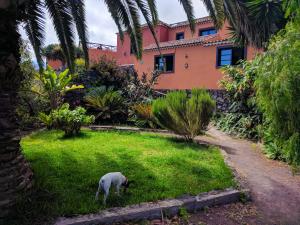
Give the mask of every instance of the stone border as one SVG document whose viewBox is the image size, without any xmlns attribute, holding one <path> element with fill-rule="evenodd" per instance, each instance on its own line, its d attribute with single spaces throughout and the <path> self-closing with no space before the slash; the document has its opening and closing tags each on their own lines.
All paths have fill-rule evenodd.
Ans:
<svg viewBox="0 0 300 225">
<path fill-rule="evenodd" d="M 110 130 L 119 131 L 139 132 L 144 132 L 161 133 L 171 133 L 171 132 L 167 130 L 157 129 L 143 128 L 124 126 L 117 126 L 109 125 L 105 126 L 97 125 L 93 125 L 89 126 L 90 129 L 96 131 L 106 131 Z"/>
<path fill-rule="evenodd" d="M 104 210 L 97 214 L 90 214 L 76 217 L 72 218 L 59 218 L 54 225 L 92 225 L 109 224 L 132 221 L 151 220 L 156 219 L 160 219 L 165 216 L 170 217 L 177 215 L 182 208 L 185 208 L 188 212 L 192 213 L 208 207 L 219 205 L 223 205 L 237 202 L 241 200 L 249 200 L 249 190 L 241 190 L 227 189 L 224 191 L 214 191 L 200 194 L 196 196 L 190 196 L 177 199 L 164 200 L 156 202 L 150 203 L 143 203 L 122 208 L 115 208 Z"/>
</svg>

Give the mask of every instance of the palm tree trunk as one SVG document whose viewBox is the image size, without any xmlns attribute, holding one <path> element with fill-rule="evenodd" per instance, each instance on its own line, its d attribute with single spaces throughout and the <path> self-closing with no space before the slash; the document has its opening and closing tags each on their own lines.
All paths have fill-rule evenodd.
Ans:
<svg viewBox="0 0 300 225">
<path fill-rule="evenodd" d="M 15 205 L 17 198 L 32 186 L 32 172 L 20 149 L 20 134 L 16 118 L 17 92 L 22 78 L 22 74 L 19 67 L 20 59 L 19 48 L 20 36 L 17 31 L 17 13 L 16 6 L 10 1 L 5 0 L 0 2 L 0 84 L 0 219 L 8 215 L 8 213 L 12 212 L 12 207 Z"/>
</svg>

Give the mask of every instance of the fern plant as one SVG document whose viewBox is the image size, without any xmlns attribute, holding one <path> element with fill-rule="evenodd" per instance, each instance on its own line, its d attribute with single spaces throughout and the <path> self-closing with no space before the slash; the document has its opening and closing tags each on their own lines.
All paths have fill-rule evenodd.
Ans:
<svg viewBox="0 0 300 225">
<path fill-rule="evenodd" d="M 191 141 L 195 137 L 198 135 L 203 134 L 209 123 L 215 109 L 216 104 L 209 94 L 205 90 L 197 89 L 193 89 L 190 99 L 185 91 L 177 91 L 168 93 L 166 97 L 160 98 L 154 101 L 153 106 L 153 114 L 157 122 L 160 126 L 172 131 L 177 134 L 183 136 L 187 141 Z"/>
<path fill-rule="evenodd" d="M 90 89 L 90 90 L 86 95 L 84 98 L 88 107 L 90 107 L 93 111 L 95 113 L 96 121 L 105 121 L 110 120 L 110 121 L 125 113 L 124 99 L 119 91 L 114 91 L 112 87 L 107 88 L 106 86 L 101 86 L 99 87 Z"/>
</svg>

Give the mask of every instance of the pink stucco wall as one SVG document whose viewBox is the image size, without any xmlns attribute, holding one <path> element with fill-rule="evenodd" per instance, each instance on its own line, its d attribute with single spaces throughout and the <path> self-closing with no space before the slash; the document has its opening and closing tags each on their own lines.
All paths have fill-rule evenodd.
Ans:
<svg viewBox="0 0 300 225">
<path fill-rule="evenodd" d="M 206 47 L 201 45 L 196 45 L 187 47 L 178 46 L 162 51 L 162 54 L 175 54 L 174 65 L 174 71 L 170 73 L 161 74 L 156 89 L 189 89 L 197 87 L 201 87 L 211 89 L 220 89 L 219 82 L 223 75 L 217 65 L 217 48 L 225 45 L 214 45 Z M 144 73 L 150 74 L 154 69 L 154 57 L 159 54 L 157 50 L 144 51 L 142 60 L 138 61 L 133 55 L 130 55 L 130 42 L 129 38 L 126 34 L 123 45 L 118 38 L 118 59 L 120 64 L 134 64 L 140 76 Z M 173 27 L 169 27 L 161 25 L 156 28 L 157 38 L 162 42 L 176 40 L 176 34 L 182 32 L 186 33 L 184 39 L 194 39 L 199 37 L 199 30 L 210 28 L 214 28 L 213 21 L 205 21 L 196 24 L 195 32 L 193 34 L 188 25 Z M 150 31 L 146 28 L 143 29 L 143 46 L 146 47 L 155 42 Z M 217 39 L 220 40 L 225 39 L 229 37 L 229 32 L 227 28 L 227 23 L 225 23 L 222 29 L 219 30 Z M 252 59 L 258 50 L 248 46 L 246 51 L 248 60 Z"/>
</svg>

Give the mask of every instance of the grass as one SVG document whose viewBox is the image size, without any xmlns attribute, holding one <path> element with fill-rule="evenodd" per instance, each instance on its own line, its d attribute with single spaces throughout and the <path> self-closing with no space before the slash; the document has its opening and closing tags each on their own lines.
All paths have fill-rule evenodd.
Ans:
<svg viewBox="0 0 300 225">
<path fill-rule="evenodd" d="M 99 201 L 95 203 L 94 198 L 100 177 L 108 172 L 119 171 L 135 182 L 128 192 L 119 199 L 112 190 L 107 202 L 107 207 L 112 207 L 176 197 L 187 194 L 193 195 L 215 189 L 224 189 L 234 185 L 233 176 L 230 170 L 225 164 L 222 156 L 217 148 L 200 146 L 196 144 L 190 144 L 155 134 L 107 131 L 103 132 L 84 131 L 81 136 L 68 139 L 63 137 L 63 133 L 59 131 L 42 131 L 23 138 L 21 143 L 24 154 L 32 166 L 35 176 L 35 186 L 38 191 L 37 197 L 31 200 L 31 205 L 34 205 L 33 211 L 38 209 L 40 213 L 44 211 L 53 216 L 70 216 L 76 214 L 96 212 L 104 208 L 102 204 L 102 194 Z M 27 211 L 30 207 L 26 205 Z"/>
</svg>

